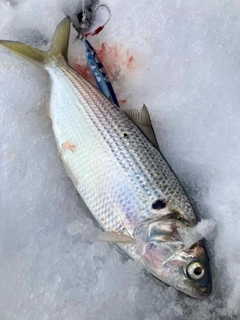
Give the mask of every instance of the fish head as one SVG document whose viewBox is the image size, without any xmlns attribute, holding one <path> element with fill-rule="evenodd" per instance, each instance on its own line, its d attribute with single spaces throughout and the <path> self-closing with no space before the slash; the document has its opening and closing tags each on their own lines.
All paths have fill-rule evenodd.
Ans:
<svg viewBox="0 0 240 320">
<path fill-rule="evenodd" d="M 136 230 L 135 235 L 138 251 L 141 257 L 141 261 L 146 269 L 161 281 L 190 296 L 197 299 L 202 299 L 208 297 L 212 290 L 212 284 L 210 266 L 204 243 L 204 241 L 199 241 L 189 248 L 185 246 L 178 232 L 178 228 L 183 227 L 181 222 L 175 219 L 166 219 L 168 220 L 155 221 L 143 224 Z"/>
</svg>

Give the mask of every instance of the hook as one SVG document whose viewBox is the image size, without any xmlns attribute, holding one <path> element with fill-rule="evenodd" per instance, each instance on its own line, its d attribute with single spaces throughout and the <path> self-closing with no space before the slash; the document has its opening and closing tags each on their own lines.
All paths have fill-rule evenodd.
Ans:
<svg viewBox="0 0 240 320">
<path fill-rule="evenodd" d="M 111 17 L 111 12 L 109 7 L 105 4 L 101 4 L 99 5 L 94 9 L 93 13 L 97 13 L 95 12 L 101 7 L 103 7 L 108 10 L 109 16 L 107 20 L 104 24 L 100 26 L 92 32 L 85 33 L 82 35 L 82 39 L 84 37 L 88 37 L 89 35 L 93 36 L 98 34 L 104 27 L 109 21 Z"/>
<path fill-rule="evenodd" d="M 93 13 L 97 13 L 96 12 L 100 7 L 104 7 L 108 12 L 109 14 L 109 16 L 107 20 L 103 25 L 103 27 L 108 23 L 111 17 L 111 11 L 109 7 L 105 4 L 101 4 L 99 5 L 94 9 Z"/>
<path fill-rule="evenodd" d="M 84 37 L 88 37 L 89 35 L 93 36 L 99 33 L 109 21 L 111 17 L 111 12 L 109 7 L 105 4 L 100 4 L 93 10 L 91 10 L 91 8 L 84 7 L 86 8 L 82 8 L 82 12 L 81 12 L 77 15 L 78 23 L 78 28 L 76 23 L 73 23 L 74 28 L 75 28 L 78 33 L 78 36 L 75 38 L 78 38 L 82 40 Z M 109 13 L 109 17 L 108 18 L 104 24 L 100 26 L 92 32 L 87 32 L 85 33 L 86 30 L 90 28 L 91 25 L 93 20 L 92 18 L 97 11 L 100 7 L 104 7 L 108 12 Z"/>
</svg>

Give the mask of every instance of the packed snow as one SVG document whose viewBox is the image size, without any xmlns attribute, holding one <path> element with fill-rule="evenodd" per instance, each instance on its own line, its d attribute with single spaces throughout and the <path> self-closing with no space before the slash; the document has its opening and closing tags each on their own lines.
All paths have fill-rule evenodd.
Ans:
<svg viewBox="0 0 240 320">
<path fill-rule="evenodd" d="M 119 100 L 123 108 L 148 106 L 160 148 L 184 187 L 201 222 L 189 236 L 190 241 L 205 235 L 212 271 L 214 288 L 210 298 L 202 301 L 192 299 L 159 281 L 147 273 L 140 264 L 131 260 L 114 245 L 103 243 L 93 243 L 88 240 L 99 234 L 100 229 L 73 186 L 58 156 L 49 118 L 46 113 L 50 90 L 50 82 L 46 72 L 0 47 L 1 166 L 0 181 L 1 206 L 0 241 L 0 319 L 13 320 L 62 320 L 129 319 L 133 320 L 184 319 L 240 319 L 240 258 L 239 254 L 240 232 L 239 206 L 240 168 L 240 3 L 227 0 L 151 1 L 142 0 L 125 2 L 118 0 L 104 1 L 109 7 L 113 16 L 100 34 L 89 39 L 103 60 Z M 67 15 L 71 15 L 82 5 L 80 0 L 0 0 L 0 39 L 18 40 L 43 49 L 48 47 L 57 24 Z M 70 64 L 89 77 L 80 40 L 75 40 L 76 32 L 72 30 L 69 56 Z M 105 22 L 108 14 L 102 7 L 95 15 L 95 27 Z"/>
<path fill-rule="evenodd" d="M 178 228 L 178 231 L 186 247 L 189 248 L 198 241 L 203 239 L 204 238 L 208 240 L 210 240 L 213 235 L 214 235 L 213 231 L 217 223 L 213 220 L 204 219 L 195 226 L 196 227 L 188 228 Z"/>
</svg>

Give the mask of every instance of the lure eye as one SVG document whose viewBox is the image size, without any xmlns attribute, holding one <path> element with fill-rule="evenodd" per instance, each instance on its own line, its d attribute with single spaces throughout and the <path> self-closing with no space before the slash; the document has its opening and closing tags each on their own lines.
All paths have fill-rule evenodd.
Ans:
<svg viewBox="0 0 240 320">
<path fill-rule="evenodd" d="M 193 262 L 189 264 L 187 268 L 187 273 L 190 278 L 195 280 L 200 279 L 203 277 L 205 272 L 204 267 L 202 264 L 203 263 L 197 262 Z"/>
</svg>

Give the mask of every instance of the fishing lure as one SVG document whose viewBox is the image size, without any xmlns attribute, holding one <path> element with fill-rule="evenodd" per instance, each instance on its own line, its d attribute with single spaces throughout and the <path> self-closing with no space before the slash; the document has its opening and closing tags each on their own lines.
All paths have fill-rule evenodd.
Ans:
<svg viewBox="0 0 240 320">
<path fill-rule="evenodd" d="M 109 99 L 116 105 L 119 107 L 119 103 L 118 102 L 111 83 L 108 77 L 105 69 L 96 52 L 89 42 L 86 38 L 83 38 L 83 43 L 85 54 L 87 61 L 88 64 L 94 77 L 100 91 Z"/>
<path fill-rule="evenodd" d="M 100 91 L 109 99 L 116 105 L 119 107 L 119 104 L 112 86 L 104 66 L 98 56 L 95 50 L 87 39 L 88 36 L 93 36 L 98 34 L 110 20 L 111 14 L 110 9 L 106 5 L 102 4 L 93 9 L 91 7 L 83 8 L 81 13 L 77 14 L 78 24 L 74 21 L 73 24 L 74 28 L 77 30 L 78 34 L 77 38 L 80 38 L 82 41 L 87 62 L 90 69 L 95 79 L 97 85 Z M 92 32 L 84 32 L 90 28 L 92 11 L 93 11 L 93 15 L 100 7 L 106 8 L 109 14 L 107 21 Z"/>
</svg>

